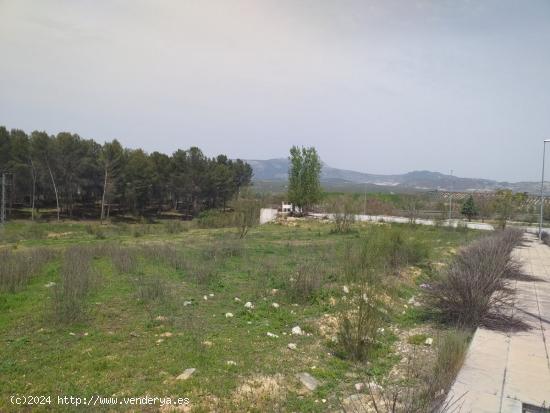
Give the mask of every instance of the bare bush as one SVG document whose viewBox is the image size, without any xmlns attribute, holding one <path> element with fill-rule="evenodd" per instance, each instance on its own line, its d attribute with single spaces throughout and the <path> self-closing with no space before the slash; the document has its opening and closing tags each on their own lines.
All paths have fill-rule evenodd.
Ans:
<svg viewBox="0 0 550 413">
<path fill-rule="evenodd" d="M 147 260 L 152 261 L 158 265 L 162 264 L 167 265 L 176 270 L 184 270 L 186 267 L 186 261 L 182 251 L 175 246 L 175 245 L 163 243 L 158 243 L 156 244 L 150 244 L 142 246 L 138 250 L 140 255 L 143 255 Z"/>
<path fill-rule="evenodd" d="M 331 208 L 334 213 L 334 226 L 332 230 L 333 233 L 348 233 L 352 231 L 355 220 L 354 207 L 353 202 L 349 198 L 343 197 L 339 197 L 333 201 Z"/>
<path fill-rule="evenodd" d="M 139 300 L 147 305 L 166 302 L 170 295 L 170 288 L 166 281 L 157 277 L 150 277 L 141 275 L 136 278 L 137 296 Z"/>
<path fill-rule="evenodd" d="M 374 377 L 369 377 L 365 380 L 369 392 L 368 396 L 356 399 L 341 405 L 346 413 L 369 411 L 380 413 L 440 413 L 448 411 L 456 411 L 457 406 L 460 402 L 460 397 L 456 399 L 447 399 L 446 396 L 463 363 L 468 347 L 468 335 L 461 331 L 449 331 L 436 340 L 436 355 L 415 351 L 407 356 L 407 364 L 398 378 L 377 382 Z"/>
<path fill-rule="evenodd" d="M 340 313 L 339 321 L 338 344 L 344 357 L 361 361 L 366 360 L 371 350 L 376 344 L 383 318 L 382 306 L 377 297 L 376 290 L 371 286 L 366 285 L 348 297 L 349 302 L 349 306 Z"/>
<path fill-rule="evenodd" d="M 304 262 L 298 266 L 293 276 L 289 278 L 287 286 L 287 294 L 292 301 L 304 303 L 312 300 L 315 295 L 321 288 L 324 280 L 325 273 L 317 263 L 311 262 Z"/>
<path fill-rule="evenodd" d="M 97 278 L 92 268 L 92 254 L 90 250 L 83 246 L 69 247 L 65 252 L 60 272 L 60 283 L 56 284 L 53 290 L 53 307 L 55 320 L 62 323 L 70 323 L 82 319 L 85 314 L 86 308 L 86 299 L 95 284 Z"/>
<path fill-rule="evenodd" d="M 35 248 L 19 252 L 8 250 L 4 250 L 0 251 L 0 291 L 4 291 L 13 293 L 18 291 L 25 287 L 33 276 L 39 273 L 43 266 L 51 260 L 57 255 L 54 250 L 46 248 Z"/>
<path fill-rule="evenodd" d="M 138 250 L 134 247 L 123 246 L 119 245 L 112 245 L 109 251 L 109 255 L 113 264 L 119 273 L 124 274 L 135 272 L 137 271 L 139 264 Z"/>
<path fill-rule="evenodd" d="M 520 268 L 511 255 L 514 246 L 521 242 L 521 234 L 515 230 L 505 230 L 475 242 L 458 253 L 439 282 L 435 283 L 429 294 L 431 300 L 445 320 L 463 326 L 475 327 L 481 324 L 492 327 L 509 318 L 508 312 L 513 299 L 507 278 L 513 274 L 517 274 Z"/>
<path fill-rule="evenodd" d="M 238 229 L 240 238 L 244 238 L 250 229 L 251 228 L 259 223 L 260 209 L 261 206 L 258 200 L 250 198 L 239 198 L 233 203 L 234 213 L 233 211 L 235 225 Z"/>
</svg>

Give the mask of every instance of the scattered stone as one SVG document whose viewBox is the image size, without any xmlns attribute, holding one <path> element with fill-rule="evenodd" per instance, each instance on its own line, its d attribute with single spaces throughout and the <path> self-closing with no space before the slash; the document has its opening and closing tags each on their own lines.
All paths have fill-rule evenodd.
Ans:
<svg viewBox="0 0 550 413">
<path fill-rule="evenodd" d="M 139 337 L 139 335 L 135 332 L 130 332 L 130 336 L 133 337 Z"/>
<path fill-rule="evenodd" d="M 279 338 L 279 336 L 273 333 L 269 332 L 267 332 L 267 336 L 273 338 Z"/>
<path fill-rule="evenodd" d="M 46 284 L 45 285 L 46 288 L 50 288 L 56 285 L 56 283 L 54 282 L 49 282 Z"/>
<path fill-rule="evenodd" d="M 164 341 L 161 337 L 161 339 L 159 339 L 155 342 L 158 344 L 162 343 Z"/>
<path fill-rule="evenodd" d="M 232 360 L 228 360 L 226 363 L 227 365 L 232 366 L 236 366 L 237 364 L 236 362 Z"/>
<path fill-rule="evenodd" d="M 226 314 L 225 312 L 225 317 L 228 318 L 232 318 L 234 316 L 233 313 L 229 312 L 227 312 Z"/>
<path fill-rule="evenodd" d="M 240 298 L 236 297 L 234 299 L 235 302 L 241 302 Z"/>
<path fill-rule="evenodd" d="M 428 339 L 427 337 L 424 343 L 425 345 L 430 346 L 433 344 L 433 338 L 429 337 Z"/>
<path fill-rule="evenodd" d="M 252 309 L 254 308 L 253 304 L 250 302 L 246 302 L 244 306 L 245 308 Z"/>
<path fill-rule="evenodd" d="M 373 381 L 372 381 L 368 383 L 368 388 L 370 392 L 378 391 L 379 393 L 383 388 L 383 387 L 377 383 Z"/>
<path fill-rule="evenodd" d="M 344 284 L 343 289 L 344 294 L 349 294 L 349 289 L 347 285 L 345 285 Z"/>
<path fill-rule="evenodd" d="M 192 301 L 184 301 L 183 304 L 183 306 L 187 306 L 192 304 Z"/>
<path fill-rule="evenodd" d="M 203 341 L 202 344 L 203 345 L 206 347 L 210 347 L 214 344 L 210 341 L 206 340 L 207 341 Z"/>
<path fill-rule="evenodd" d="M 203 298 L 204 300 L 208 300 L 208 296 L 204 295 Z"/>
<path fill-rule="evenodd" d="M 377 331 L 379 333 L 384 333 L 385 329 L 383 328 L 378 328 Z"/>
<path fill-rule="evenodd" d="M 184 371 L 184 372 L 178 376 L 177 375 L 176 380 L 186 380 L 190 378 L 194 373 L 197 370 L 194 368 L 189 368 L 185 370 Z"/>
<path fill-rule="evenodd" d="M 251 325 L 253 323 L 251 321 L 247 321 L 247 324 Z"/>
<path fill-rule="evenodd" d="M 214 297 L 214 295 L 215 294 L 211 293 L 210 292 L 209 297 Z"/>
<path fill-rule="evenodd" d="M 319 383 L 317 379 L 316 379 L 308 373 L 307 372 L 303 372 L 296 375 L 298 379 L 308 390 L 313 391 L 318 387 Z"/>
<path fill-rule="evenodd" d="M 294 343 L 288 343 L 287 348 L 288 346 L 288 349 L 295 351 L 297 350 L 297 345 Z"/>
<path fill-rule="evenodd" d="M 276 293 L 280 290 L 276 289 L 272 289 L 271 292 L 272 295 L 278 294 Z"/>
<path fill-rule="evenodd" d="M 167 337 L 172 337 L 173 334 L 170 332 L 165 332 L 161 334 L 160 333 L 160 337 L 164 337 L 169 338 Z"/>
<path fill-rule="evenodd" d="M 327 402 L 327 400 L 326 399 L 322 399 L 321 401 L 323 404 Z"/>
<path fill-rule="evenodd" d="M 344 409 L 344 411 L 352 411 L 356 413 L 366 413 L 371 412 L 376 410 L 372 407 L 372 403 L 371 396 L 364 394 L 354 394 L 342 400 L 342 406 Z"/>
<path fill-rule="evenodd" d="M 296 326 L 292 328 L 292 334 L 295 335 L 303 335 L 303 331 L 302 330 L 299 326 Z"/>
<path fill-rule="evenodd" d="M 359 383 L 356 383 L 354 386 L 356 390 L 356 391 L 360 392 L 364 390 L 365 386 L 365 383 L 361 383 L 363 382 Z"/>
<path fill-rule="evenodd" d="M 75 336 L 77 335 L 73 332 L 69 332 L 69 335 L 74 336 Z"/>
<path fill-rule="evenodd" d="M 84 336 L 88 336 L 88 334 L 90 333 L 86 332 L 82 335 Z"/>
<path fill-rule="evenodd" d="M 159 315 L 154 319 L 157 321 L 165 321 L 168 319 L 165 316 Z"/>
<path fill-rule="evenodd" d="M 273 304 L 272 302 L 272 307 L 277 308 L 281 307 L 280 306 L 278 303 L 274 302 Z"/>
</svg>

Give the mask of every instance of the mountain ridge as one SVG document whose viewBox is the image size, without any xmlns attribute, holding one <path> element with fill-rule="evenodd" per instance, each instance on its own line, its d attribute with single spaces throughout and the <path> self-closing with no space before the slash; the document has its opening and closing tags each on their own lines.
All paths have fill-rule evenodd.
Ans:
<svg viewBox="0 0 550 413">
<path fill-rule="evenodd" d="M 517 182 L 513 183 L 481 178 L 465 178 L 427 170 L 416 170 L 401 174 L 375 174 L 331 167 L 323 162 L 321 173 L 321 184 L 332 184 L 337 183 L 341 185 L 348 183 L 352 185 L 366 184 L 384 187 L 392 187 L 398 190 L 404 189 L 454 191 L 460 192 L 493 191 L 500 189 L 510 189 L 516 192 L 522 192 L 537 193 L 540 189 L 540 183 L 532 182 Z M 265 160 L 246 160 L 251 166 L 253 170 L 253 181 L 287 181 L 289 162 L 287 158 L 273 158 Z"/>
</svg>

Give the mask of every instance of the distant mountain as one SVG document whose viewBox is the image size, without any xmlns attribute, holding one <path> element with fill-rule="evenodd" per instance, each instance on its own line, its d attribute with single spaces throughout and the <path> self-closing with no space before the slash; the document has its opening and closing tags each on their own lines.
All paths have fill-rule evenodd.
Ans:
<svg viewBox="0 0 550 413">
<path fill-rule="evenodd" d="M 403 174 L 389 175 L 372 174 L 335 168 L 323 164 L 321 179 L 323 186 L 337 187 L 363 185 L 368 184 L 369 188 L 378 186 L 382 189 L 392 188 L 397 191 L 408 190 L 439 190 L 446 191 L 450 190 L 463 192 L 470 191 L 490 191 L 505 188 L 523 192 L 538 193 L 540 184 L 533 182 L 508 183 L 485 179 L 469 178 L 463 178 L 430 171 L 414 171 Z M 254 172 L 253 180 L 262 181 L 283 182 L 287 180 L 289 163 L 288 159 L 279 158 L 266 160 L 247 160 Z"/>
</svg>

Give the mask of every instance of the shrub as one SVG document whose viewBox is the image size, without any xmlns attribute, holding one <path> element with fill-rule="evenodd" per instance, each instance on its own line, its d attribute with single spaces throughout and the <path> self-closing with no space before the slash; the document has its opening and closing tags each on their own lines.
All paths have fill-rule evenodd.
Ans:
<svg viewBox="0 0 550 413">
<path fill-rule="evenodd" d="M 53 303 L 55 319 L 59 322 L 64 323 L 70 323 L 79 320 L 84 316 L 86 307 L 86 298 L 94 286 L 96 277 L 92 269 L 92 255 L 86 247 L 77 246 L 68 248 L 65 253 L 60 272 L 60 283 L 54 286 L 53 295 Z"/>
<path fill-rule="evenodd" d="M 462 331 L 449 331 L 436 340 L 435 355 L 414 350 L 412 354 L 407 355 L 408 362 L 399 378 L 385 381 L 382 386 L 378 385 L 373 377 L 367 378 L 370 402 L 364 402 L 360 399 L 355 403 L 342 406 L 345 412 L 374 411 L 380 413 L 414 413 L 458 411 L 460 407 L 455 405 L 460 400 L 446 400 L 446 395 L 463 363 L 467 351 L 469 335 Z"/>
<path fill-rule="evenodd" d="M 320 289 L 323 283 L 325 273 L 317 263 L 310 262 L 306 262 L 299 265 L 293 277 L 288 280 L 287 289 L 288 296 L 292 301 L 304 303 L 312 300 L 313 298 Z"/>
<path fill-rule="evenodd" d="M 39 272 L 45 264 L 51 260 L 57 255 L 54 250 L 45 248 L 35 248 L 24 251 L 16 252 L 9 250 L 4 250 L 0 251 L 0 291 L 12 292 L 17 292 L 27 285 L 31 278 Z"/>
<path fill-rule="evenodd" d="M 429 297 L 442 316 L 444 320 L 463 326 L 475 327 L 481 324 L 496 327 L 502 322 L 509 322 L 506 312 L 510 305 L 512 291 L 508 287 L 507 277 L 518 273 L 520 268 L 518 263 L 510 256 L 514 246 L 521 242 L 521 232 L 509 229 L 481 239 L 458 252 L 454 260 L 449 266 L 443 277 L 435 284 L 430 292 Z"/>
<path fill-rule="evenodd" d="M 169 287 L 165 280 L 155 277 L 148 277 L 141 275 L 136 278 L 137 294 L 138 299 L 145 304 L 162 303 L 169 297 Z"/>
<path fill-rule="evenodd" d="M 190 221 L 184 222 L 177 220 L 171 220 L 164 223 L 164 228 L 167 234 L 176 234 L 184 232 L 189 231 L 190 227 Z"/>
<path fill-rule="evenodd" d="M 234 222 L 234 218 L 232 213 L 215 210 L 210 210 L 201 213 L 197 219 L 197 224 L 199 228 L 203 228 L 207 229 L 212 228 L 224 228 L 233 226 Z"/>
<path fill-rule="evenodd" d="M 120 274 L 129 273 L 137 271 L 139 262 L 138 259 L 138 252 L 136 248 L 127 246 L 113 245 L 109 250 L 109 254 L 112 262 L 115 267 Z"/>
<path fill-rule="evenodd" d="M 162 243 L 145 245 L 139 248 L 138 252 L 145 257 L 145 258 L 158 264 L 165 264 L 177 270 L 182 270 L 186 268 L 186 261 L 181 251 L 174 245 Z"/>
<path fill-rule="evenodd" d="M 383 313 L 381 304 L 377 298 L 375 290 L 372 286 L 365 286 L 358 292 L 349 296 L 350 303 L 348 308 L 342 311 L 339 317 L 339 322 L 338 343 L 341 349 L 343 356 L 355 360 L 364 361 L 368 356 L 370 351 L 376 344 L 383 318 Z"/>
<path fill-rule="evenodd" d="M 247 198 L 240 198 L 233 203 L 234 213 L 234 225 L 239 229 L 239 238 L 244 238 L 248 232 L 250 228 L 258 224 L 259 223 L 260 209 L 260 204 L 258 200 Z"/>
<path fill-rule="evenodd" d="M 244 248 L 243 243 L 240 239 L 225 239 L 211 243 L 207 247 L 202 250 L 202 257 L 206 260 L 212 260 L 217 261 L 232 257 L 239 257 L 243 255 Z"/>
<path fill-rule="evenodd" d="M 354 206 L 351 200 L 345 197 L 340 197 L 333 201 L 332 206 L 332 210 L 334 213 L 333 217 L 334 221 L 334 226 L 331 232 L 336 233 L 348 233 L 352 231 L 352 228 L 355 221 Z"/>
</svg>

